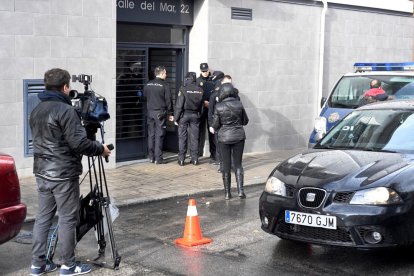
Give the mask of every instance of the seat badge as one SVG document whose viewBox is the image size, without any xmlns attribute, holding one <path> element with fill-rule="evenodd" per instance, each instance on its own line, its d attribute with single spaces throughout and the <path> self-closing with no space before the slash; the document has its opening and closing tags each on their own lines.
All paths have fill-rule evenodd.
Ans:
<svg viewBox="0 0 414 276">
<path fill-rule="evenodd" d="M 315 200 L 316 194 L 314 193 L 307 193 L 306 197 L 306 201 L 310 202 L 314 202 Z"/>
</svg>

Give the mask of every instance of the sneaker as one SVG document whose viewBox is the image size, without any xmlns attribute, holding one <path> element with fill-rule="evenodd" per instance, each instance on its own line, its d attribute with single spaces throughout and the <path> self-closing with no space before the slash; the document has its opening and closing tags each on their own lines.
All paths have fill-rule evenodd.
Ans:
<svg viewBox="0 0 414 276">
<path fill-rule="evenodd" d="M 60 271 L 60 275 L 78 275 L 85 274 L 91 272 L 92 269 L 90 265 L 88 264 L 77 263 L 71 267 L 68 267 L 64 265 L 61 266 Z"/>
<path fill-rule="evenodd" d="M 33 276 L 41 275 L 46 274 L 46 273 L 55 271 L 57 269 L 57 265 L 53 263 L 48 263 L 40 267 L 37 267 L 33 265 L 31 267 L 31 271 L 30 275 Z"/>
</svg>

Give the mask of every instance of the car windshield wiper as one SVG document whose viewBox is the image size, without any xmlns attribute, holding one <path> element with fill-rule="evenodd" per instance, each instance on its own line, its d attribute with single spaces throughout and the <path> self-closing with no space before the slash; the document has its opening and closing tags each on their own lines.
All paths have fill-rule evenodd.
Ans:
<svg viewBox="0 0 414 276">
<path fill-rule="evenodd" d="M 325 145 L 321 146 L 323 145 L 318 145 L 313 148 L 318 149 L 342 149 L 340 150 L 347 149 L 353 149 L 348 147 L 342 146 L 343 147 L 339 146 Z"/>
<path fill-rule="evenodd" d="M 383 152 L 397 153 L 396 152 L 396 151 L 389 150 L 385 150 L 380 148 L 376 148 L 370 147 L 372 148 L 355 148 L 357 149 L 365 151 Z"/>
<path fill-rule="evenodd" d="M 380 149 L 377 151 L 382 152 L 396 153 L 397 153 L 397 151 L 389 150 Z"/>
<path fill-rule="evenodd" d="M 336 102 L 332 102 L 331 105 L 332 107 L 337 108 L 335 107 L 342 108 L 353 108 L 354 105 L 347 104 Z"/>
</svg>

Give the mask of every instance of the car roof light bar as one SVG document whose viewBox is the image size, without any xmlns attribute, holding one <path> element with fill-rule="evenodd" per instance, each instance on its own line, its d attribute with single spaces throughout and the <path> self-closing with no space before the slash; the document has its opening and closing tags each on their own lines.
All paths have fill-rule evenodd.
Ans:
<svg viewBox="0 0 414 276">
<path fill-rule="evenodd" d="M 355 63 L 354 66 L 355 72 L 376 71 L 414 71 L 414 62 L 403 62 L 401 63 Z"/>
</svg>

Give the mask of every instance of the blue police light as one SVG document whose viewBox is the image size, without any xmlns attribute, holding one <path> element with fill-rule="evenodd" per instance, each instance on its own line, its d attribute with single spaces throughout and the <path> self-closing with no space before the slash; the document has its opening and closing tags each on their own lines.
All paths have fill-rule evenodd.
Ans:
<svg viewBox="0 0 414 276">
<path fill-rule="evenodd" d="M 401 63 L 355 63 L 354 66 L 355 72 L 374 71 L 414 71 L 414 62 L 403 62 Z"/>
</svg>

